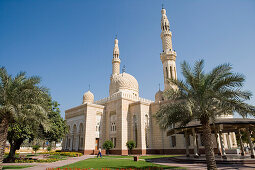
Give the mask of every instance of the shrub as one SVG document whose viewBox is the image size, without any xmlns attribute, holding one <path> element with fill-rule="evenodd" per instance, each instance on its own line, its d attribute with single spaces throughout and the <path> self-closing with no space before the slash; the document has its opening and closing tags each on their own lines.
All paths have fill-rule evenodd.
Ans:
<svg viewBox="0 0 255 170">
<path fill-rule="evenodd" d="M 36 162 L 40 163 L 45 162 L 55 162 L 59 160 L 62 160 L 60 159 L 54 158 L 51 158 L 47 159 L 42 159 L 38 160 L 32 159 L 17 159 L 16 158 L 15 163 L 32 163 Z"/>
<path fill-rule="evenodd" d="M 59 155 L 73 157 L 81 156 L 84 154 L 77 152 L 54 152 L 56 153 L 60 154 Z"/>
<path fill-rule="evenodd" d="M 33 145 L 32 148 L 35 153 L 39 150 L 40 146 L 38 145 Z"/>
<path fill-rule="evenodd" d="M 65 156 L 72 157 L 76 157 L 81 156 L 84 154 L 77 152 L 43 152 L 40 154 L 44 154 L 57 155 Z"/>
<path fill-rule="evenodd" d="M 131 152 L 132 149 L 136 147 L 136 143 L 132 140 L 131 140 L 127 142 L 126 145 L 130 152 Z"/>
<path fill-rule="evenodd" d="M 112 147 L 113 149 L 113 142 L 110 140 L 108 140 L 103 143 L 103 148 L 106 149 L 106 153 L 109 154 L 109 151 Z"/>
<path fill-rule="evenodd" d="M 49 147 L 48 145 L 47 150 L 49 153 L 52 149 L 52 147 L 50 146 Z"/>
</svg>

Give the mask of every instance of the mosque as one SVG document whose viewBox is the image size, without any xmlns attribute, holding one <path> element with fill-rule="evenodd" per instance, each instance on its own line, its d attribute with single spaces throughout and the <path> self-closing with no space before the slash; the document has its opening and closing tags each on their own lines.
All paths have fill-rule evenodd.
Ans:
<svg viewBox="0 0 255 170">
<path fill-rule="evenodd" d="M 127 141 L 132 140 L 136 142 L 136 147 L 133 151 L 134 154 L 172 154 L 185 153 L 185 148 L 187 143 L 191 148 L 196 146 L 203 150 L 203 142 L 199 133 L 195 138 L 190 134 L 186 144 L 184 138 L 184 134 L 179 134 L 167 135 L 167 130 L 162 130 L 153 116 L 162 104 L 166 103 L 163 97 L 163 91 L 156 92 L 154 101 L 139 97 L 139 85 L 135 77 L 125 72 L 120 73 L 120 62 L 118 41 L 117 37 L 114 41 L 114 45 L 112 63 L 112 74 L 110 78 L 109 95 L 110 96 L 94 102 L 94 94 L 90 91 L 83 94 L 83 101 L 81 105 L 71 108 L 65 111 L 65 118 L 69 126 L 70 132 L 63 140 L 63 150 L 70 151 L 80 151 L 86 154 L 95 154 L 106 140 L 111 140 L 114 146 L 110 151 L 111 154 L 127 155 L 128 151 L 126 144 Z M 160 58 L 162 62 L 164 81 L 164 90 L 168 89 L 170 86 L 166 79 L 170 78 L 177 79 L 176 66 L 176 53 L 173 49 L 172 44 L 172 34 L 170 30 L 170 26 L 169 21 L 166 15 L 166 11 L 163 7 L 161 11 L 161 36 L 163 50 L 160 54 Z M 235 133 L 227 133 L 223 138 L 226 148 L 236 148 L 237 144 L 235 136 Z M 214 144 L 216 148 L 218 139 L 214 138 Z"/>
</svg>

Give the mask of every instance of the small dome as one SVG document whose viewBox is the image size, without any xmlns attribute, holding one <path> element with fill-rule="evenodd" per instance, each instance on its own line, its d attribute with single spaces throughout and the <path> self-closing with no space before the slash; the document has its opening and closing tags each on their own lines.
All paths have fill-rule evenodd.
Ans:
<svg viewBox="0 0 255 170">
<path fill-rule="evenodd" d="M 139 92 L 139 86 L 137 80 L 131 75 L 127 73 L 124 73 L 120 74 L 115 74 L 111 77 L 110 88 L 110 95 L 111 95 L 119 91 L 131 91 L 129 92 L 133 93 L 138 96 Z"/>
<path fill-rule="evenodd" d="M 85 93 L 84 92 L 83 99 L 83 104 L 88 103 L 93 103 L 94 101 L 94 96 L 92 92 L 88 91 Z"/>
<path fill-rule="evenodd" d="M 160 89 L 155 95 L 155 102 L 158 102 L 163 100 L 163 93 Z"/>
</svg>

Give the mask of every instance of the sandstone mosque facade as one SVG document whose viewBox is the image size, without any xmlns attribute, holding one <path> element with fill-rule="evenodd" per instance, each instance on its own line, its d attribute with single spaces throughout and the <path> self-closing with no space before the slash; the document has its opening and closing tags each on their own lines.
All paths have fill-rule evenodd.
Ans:
<svg viewBox="0 0 255 170">
<path fill-rule="evenodd" d="M 63 140 L 63 150 L 70 151 L 80 151 L 85 153 L 83 154 L 95 154 L 106 140 L 111 140 L 115 146 L 109 152 L 113 154 L 128 155 L 128 150 L 125 143 L 130 140 L 135 141 L 137 146 L 132 152 L 136 154 L 160 154 L 185 153 L 185 140 L 183 134 L 178 134 L 167 136 L 166 131 L 161 129 L 153 116 L 155 115 L 160 106 L 166 102 L 162 96 L 163 92 L 159 90 L 155 95 L 155 101 L 142 98 L 139 95 L 139 88 L 138 81 L 131 75 L 127 73 L 120 73 L 120 62 L 118 40 L 114 39 L 114 45 L 112 63 L 112 74 L 110 78 L 109 95 L 110 96 L 94 102 L 94 96 L 92 92 L 88 91 L 83 96 L 83 103 L 76 107 L 71 108 L 65 111 L 65 118 L 69 127 L 70 131 Z M 169 21 L 166 15 L 166 10 L 162 8 L 161 13 L 162 14 L 161 21 L 161 31 L 162 46 L 163 50 L 160 54 L 160 58 L 162 62 L 164 81 L 164 88 L 168 90 L 169 86 L 167 79 L 172 78 L 177 79 L 176 66 L 176 53 L 173 49 L 172 44 L 172 34 L 170 30 L 170 26 Z M 226 148 L 235 148 L 237 145 L 234 134 L 228 134 L 223 137 Z M 200 135 L 198 135 L 197 142 L 199 147 L 203 148 Z M 190 148 L 194 147 L 192 141 L 194 139 L 191 134 L 189 137 Z M 215 148 L 217 143 L 215 137 L 214 139 Z"/>
</svg>

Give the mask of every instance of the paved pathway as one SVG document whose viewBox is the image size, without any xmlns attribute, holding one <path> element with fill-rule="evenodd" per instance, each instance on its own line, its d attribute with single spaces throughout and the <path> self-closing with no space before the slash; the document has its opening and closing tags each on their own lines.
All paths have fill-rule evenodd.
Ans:
<svg viewBox="0 0 255 170">
<path fill-rule="evenodd" d="M 206 164 L 198 163 L 184 163 L 186 162 L 180 163 L 174 162 L 170 160 L 158 159 L 157 160 L 153 160 L 152 162 L 158 164 L 170 166 L 184 167 L 188 169 L 189 170 L 205 170 L 207 169 Z M 221 170 L 255 170 L 255 164 L 217 164 L 218 169 Z"/>
<path fill-rule="evenodd" d="M 90 158 L 96 157 L 94 156 L 96 155 L 82 155 L 84 156 L 76 157 L 72 157 L 65 160 L 57 161 L 58 162 L 46 163 L 20 163 L 20 165 L 37 165 L 35 166 L 29 168 L 19 169 L 20 170 L 46 170 L 46 168 L 55 168 L 70 164 L 83 160 Z M 5 163 L 2 165 L 17 165 L 17 163 L 13 164 L 14 163 Z"/>
</svg>

